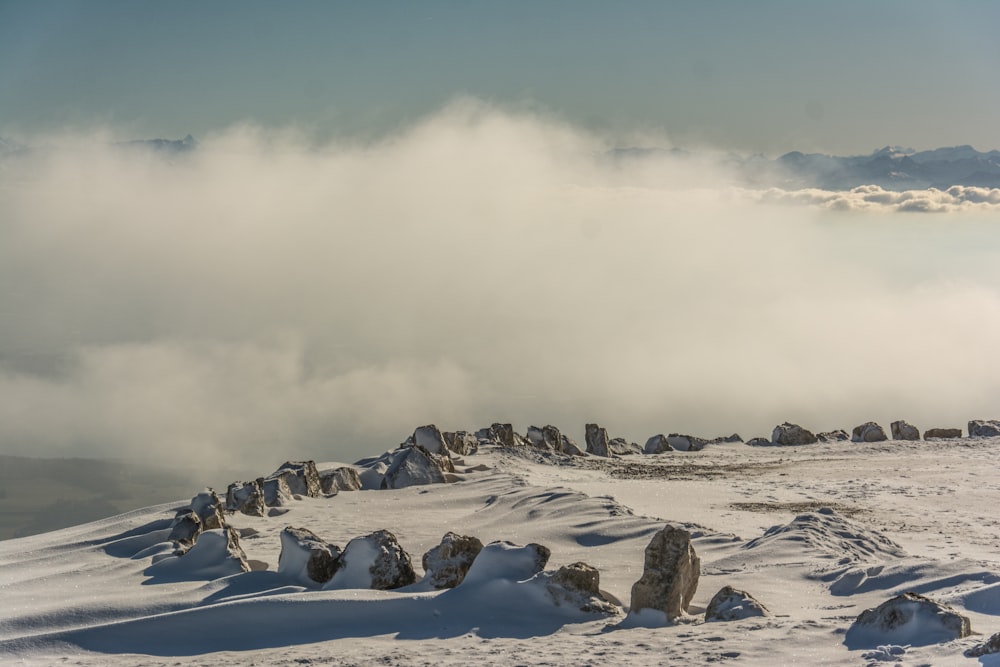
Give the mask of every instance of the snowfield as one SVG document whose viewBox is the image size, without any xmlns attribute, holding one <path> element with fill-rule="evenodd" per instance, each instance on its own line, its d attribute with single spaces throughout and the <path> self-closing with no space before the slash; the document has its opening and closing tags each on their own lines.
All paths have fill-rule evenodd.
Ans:
<svg viewBox="0 0 1000 667">
<path fill-rule="evenodd" d="M 233 569 L 222 530 L 204 532 L 188 553 L 177 558 L 168 539 L 175 510 L 188 504 L 186 499 L 55 532 L 0 542 L 0 662 L 17 664 L 124 665 L 429 665 L 508 664 L 539 665 L 671 664 L 822 665 L 865 664 L 938 665 L 1000 665 L 1000 654 L 964 656 L 1000 630 L 1000 437 L 923 441 L 839 442 L 783 447 L 753 447 L 738 443 L 710 443 L 702 450 L 608 458 L 567 456 L 525 447 L 484 446 L 475 454 L 455 458 L 455 482 L 351 492 L 316 498 L 299 496 L 262 516 L 228 515 L 253 571 Z M 277 571 L 285 526 L 303 527 L 341 548 L 356 537 L 387 529 L 411 557 L 418 583 L 394 590 L 351 588 L 371 580 L 353 564 L 338 573 L 335 586 L 311 585 L 299 575 L 302 558 Z M 644 549 L 667 523 L 689 531 L 702 573 L 688 613 L 672 622 L 654 609 L 628 614 L 631 587 L 643 573 Z M 513 544 L 488 546 L 459 587 L 437 591 L 422 581 L 421 557 L 449 532 Z M 551 592 L 548 574 L 581 560 L 598 570 L 604 599 L 620 608 L 611 614 L 581 609 Z M 703 612 L 724 586 L 750 593 L 768 614 L 706 623 Z M 973 635 L 956 638 L 948 621 L 919 595 L 968 618 Z M 858 625 L 859 615 L 909 591 L 897 614 Z M 552 550 L 544 572 L 533 576 L 528 551 L 515 548 L 533 542 Z M 730 613 L 741 608 L 738 600 L 725 603 Z"/>
</svg>

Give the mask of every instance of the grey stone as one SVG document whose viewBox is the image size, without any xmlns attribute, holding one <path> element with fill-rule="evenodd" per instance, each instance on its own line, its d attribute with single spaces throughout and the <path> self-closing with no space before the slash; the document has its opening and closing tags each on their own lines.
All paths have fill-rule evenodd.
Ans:
<svg viewBox="0 0 1000 667">
<path fill-rule="evenodd" d="M 340 548 L 319 538 L 315 533 L 304 528 L 297 528 L 288 526 L 281 533 L 281 551 L 279 557 L 278 572 L 294 577 L 305 583 L 314 583 L 321 584 L 330 580 L 339 568 L 341 552 Z"/>
<path fill-rule="evenodd" d="M 924 431 L 924 439 L 926 440 L 934 438 L 937 439 L 947 439 L 962 438 L 962 430 L 959 428 L 932 428 Z"/>
<path fill-rule="evenodd" d="M 883 428 L 875 422 L 867 422 L 853 428 L 851 439 L 854 442 L 874 442 L 885 441 L 888 439 Z"/>
<path fill-rule="evenodd" d="M 996 420 L 973 420 L 968 422 L 968 433 L 970 437 L 993 437 L 1000 436 L 1000 421 Z"/>
<path fill-rule="evenodd" d="M 197 513 L 192 508 L 185 508 L 177 512 L 171 524 L 171 531 L 167 538 L 176 544 L 178 552 L 183 552 L 193 546 L 203 529 L 202 523 Z"/>
<path fill-rule="evenodd" d="M 731 621 L 754 617 L 769 616 L 769 612 L 765 606 L 745 591 L 738 590 L 730 586 L 725 586 L 711 600 L 706 610 L 705 621 Z"/>
<path fill-rule="evenodd" d="M 479 441 L 476 436 L 464 431 L 458 431 L 456 432 L 441 432 L 449 451 L 462 456 L 473 454 L 478 448 Z"/>
<path fill-rule="evenodd" d="M 214 490 L 209 488 L 192 498 L 190 505 L 191 509 L 197 513 L 202 525 L 202 530 L 211 530 L 221 528 L 225 526 L 225 520 L 224 515 L 225 509 L 221 500 Z"/>
<path fill-rule="evenodd" d="M 673 451 L 673 449 L 669 443 L 666 436 L 662 434 L 658 434 L 649 438 L 645 444 L 643 453 L 651 455 L 658 454 L 669 451 Z"/>
<path fill-rule="evenodd" d="M 479 539 L 471 536 L 463 536 L 449 531 L 442 539 L 441 543 L 424 554 L 422 558 L 422 565 L 425 572 L 424 580 L 437 589 L 452 588 L 460 584 L 464 579 L 469 569 L 476 557 L 483 549 L 483 544 Z"/>
<path fill-rule="evenodd" d="M 685 614 L 696 591 L 700 573 L 700 560 L 696 554 L 687 531 L 669 525 L 656 533 L 645 550 L 644 569 L 642 576 L 633 586 L 631 592 L 631 611 L 635 612 L 648 608 L 663 611 L 670 620 Z"/>
<path fill-rule="evenodd" d="M 917 428 L 903 420 L 893 421 L 890 425 L 890 429 L 893 440 L 900 440 L 915 441 L 920 440 L 920 433 Z"/>
<path fill-rule="evenodd" d="M 990 637 L 987 641 L 977 645 L 965 651 L 964 655 L 968 657 L 980 657 L 987 655 L 1000 653 L 1000 631 Z"/>
<path fill-rule="evenodd" d="M 550 576 L 547 590 L 557 605 L 568 604 L 586 612 L 609 614 L 613 614 L 619 611 L 617 606 L 610 603 L 603 595 L 600 590 L 599 573 L 597 569 L 583 562 L 577 562 L 566 566 L 562 566 Z"/>
<path fill-rule="evenodd" d="M 681 451 L 700 451 L 706 446 L 707 442 L 705 439 L 694 436 L 683 434 L 671 433 L 666 438 L 668 443 L 674 450 Z"/>
<path fill-rule="evenodd" d="M 833 431 L 820 433 L 816 436 L 818 441 L 823 443 L 844 442 L 848 441 L 851 439 L 849 434 L 845 431 L 841 429 L 838 429 Z"/>
<path fill-rule="evenodd" d="M 817 442 L 816 436 L 811 432 L 796 424 L 785 422 L 774 428 L 771 439 L 772 444 L 786 446 L 813 444 Z"/>
<path fill-rule="evenodd" d="M 912 623 L 917 615 L 933 618 L 943 631 L 952 638 L 962 638 L 971 635 L 971 624 L 969 618 L 958 613 L 950 607 L 913 592 L 906 592 L 887 601 L 875 608 L 866 610 L 857 617 L 854 625 L 876 629 L 881 632 L 891 632 L 902 628 Z M 886 642 L 892 641 L 889 637 Z"/>
<path fill-rule="evenodd" d="M 359 474 L 355 468 L 347 466 L 344 466 L 333 469 L 324 470 L 320 474 L 320 480 L 322 492 L 327 495 L 335 495 L 341 491 L 357 491 L 362 488 L 362 484 Z"/>
<path fill-rule="evenodd" d="M 267 478 L 279 476 L 283 477 L 291 493 L 303 496 L 318 497 L 322 496 L 322 490 L 318 471 L 314 461 L 288 461 L 283 464 Z"/>
<path fill-rule="evenodd" d="M 365 536 L 352 539 L 346 546 L 341 556 L 343 562 L 342 567 L 346 568 L 356 558 L 372 558 L 368 570 L 371 577 L 370 588 L 378 590 L 391 590 L 412 584 L 417 580 L 410 557 L 402 548 L 393 534 L 385 530 L 379 530 Z"/>
<path fill-rule="evenodd" d="M 586 449 L 587 453 L 596 456 L 607 457 L 610 455 L 609 448 L 609 438 L 606 430 L 598 425 L 592 423 L 585 426 L 585 435 Z"/>
<path fill-rule="evenodd" d="M 228 487 L 226 497 L 226 509 L 231 512 L 237 511 L 250 516 L 264 517 L 265 513 L 264 491 L 261 479 L 249 482 L 233 482 Z"/>
</svg>

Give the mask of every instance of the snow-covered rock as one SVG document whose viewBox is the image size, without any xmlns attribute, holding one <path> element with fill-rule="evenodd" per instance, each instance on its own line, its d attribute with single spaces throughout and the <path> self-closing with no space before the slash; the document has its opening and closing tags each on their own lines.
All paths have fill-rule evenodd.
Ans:
<svg viewBox="0 0 1000 667">
<path fill-rule="evenodd" d="M 582 449 L 579 446 L 573 439 L 563 434 L 561 437 L 561 451 L 565 454 L 572 456 L 586 456 L 586 452 Z"/>
<path fill-rule="evenodd" d="M 288 479 L 295 476 L 293 471 L 279 471 L 266 478 L 259 478 L 258 481 L 262 488 L 265 505 L 268 507 L 279 507 L 287 504 L 293 500 L 293 494 L 288 483 Z"/>
<path fill-rule="evenodd" d="M 973 647 L 965 651 L 964 654 L 967 657 L 983 657 L 981 656 L 1000 653 L 1000 631 L 991 636 L 988 640 Z"/>
<path fill-rule="evenodd" d="M 993 437 L 1000 436 L 1000 420 L 972 420 L 968 422 L 968 433 L 970 437 Z"/>
<path fill-rule="evenodd" d="M 674 450 L 681 451 L 700 451 L 706 446 L 707 442 L 705 439 L 690 435 L 671 433 L 666 438 L 667 442 Z"/>
<path fill-rule="evenodd" d="M 512 425 L 508 423 L 494 423 L 488 429 L 491 439 L 503 446 L 510 447 L 522 446 L 526 443 L 521 438 L 514 430 Z"/>
<path fill-rule="evenodd" d="M 171 531 L 167 538 L 176 544 L 178 554 L 187 550 L 195 544 L 203 529 L 201 520 L 197 513 L 192 508 L 185 508 L 178 511 L 171 524 Z"/>
<path fill-rule="evenodd" d="M 923 436 L 925 440 L 931 439 L 960 438 L 962 437 L 962 430 L 959 428 L 932 428 L 925 431 Z"/>
<path fill-rule="evenodd" d="M 844 442 L 848 441 L 852 438 L 847 432 L 842 429 L 835 429 L 837 430 L 817 434 L 817 441 L 823 443 Z"/>
<path fill-rule="evenodd" d="M 597 569 L 583 562 L 578 562 L 560 567 L 557 571 L 551 574 L 546 589 L 558 607 L 566 603 L 582 611 L 609 614 L 619 613 L 618 607 L 607 600 L 600 591 L 600 577 Z"/>
<path fill-rule="evenodd" d="M 743 442 L 742 437 L 738 433 L 734 433 L 728 436 L 720 436 L 708 441 L 708 444 L 733 443 L 738 443 Z"/>
<path fill-rule="evenodd" d="M 304 528 L 297 528 L 288 526 L 280 534 L 281 548 L 278 565 L 278 572 L 308 585 L 325 583 L 331 579 L 340 566 L 341 551 L 339 547 L 323 540 L 314 533 Z"/>
<path fill-rule="evenodd" d="M 643 454 L 643 449 L 636 443 L 631 443 L 623 438 L 618 437 L 608 441 L 608 449 L 611 454 L 621 456 L 635 454 Z"/>
<path fill-rule="evenodd" d="M 904 440 L 913 441 L 920 440 L 920 434 L 917 428 L 903 420 L 893 421 L 890 425 L 890 429 L 893 440 Z"/>
<path fill-rule="evenodd" d="M 342 491 L 356 491 L 362 489 L 362 482 L 356 469 L 349 466 L 340 466 L 340 467 L 324 470 L 319 473 L 322 492 L 327 495 L 334 495 Z"/>
<path fill-rule="evenodd" d="M 771 439 L 772 444 L 786 446 L 813 444 L 817 442 L 816 436 L 811 432 L 796 424 L 785 422 L 774 428 Z"/>
<path fill-rule="evenodd" d="M 340 557 L 340 566 L 330 580 L 324 585 L 324 589 L 348 589 L 352 588 L 386 590 L 396 589 L 414 583 L 416 578 L 410 557 L 402 548 L 393 534 L 385 530 L 380 530 L 367 535 L 349 540 Z"/>
<path fill-rule="evenodd" d="M 650 455 L 662 453 L 668 451 L 673 451 L 672 447 L 668 441 L 666 436 L 662 434 L 658 434 L 649 438 L 645 444 L 644 449 L 644 453 Z"/>
<path fill-rule="evenodd" d="M 441 432 L 435 424 L 429 424 L 415 429 L 412 436 L 412 443 L 417 446 L 421 447 L 431 453 L 441 457 L 450 457 L 450 451 Z"/>
<path fill-rule="evenodd" d="M 851 439 L 854 442 L 877 442 L 887 440 L 886 434 L 883 428 L 875 422 L 867 422 L 853 428 Z"/>
<path fill-rule="evenodd" d="M 206 490 L 193 497 L 190 504 L 190 508 L 197 513 L 202 525 L 202 530 L 211 530 L 224 527 L 225 523 L 224 513 L 225 509 L 221 500 L 214 490 L 210 489 Z"/>
<path fill-rule="evenodd" d="M 543 427 L 529 426 L 526 435 L 528 442 L 533 446 L 539 449 L 557 452 L 563 452 L 563 439 L 559 429 L 551 425 L 547 425 Z"/>
<path fill-rule="evenodd" d="M 187 580 L 214 579 L 243 572 L 249 572 L 250 568 L 245 553 L 241 547 L 236 529 L 229 527 L 202 532 L 193 546 L 181 555 L 166 557 L 150 565 L 144 572 L 148 576 Z"/>
<path fill-rule="evenodd" d="M 422 558 L 422 566 L 425 572 L 424 581 L 436 589 L 453 588 L 462 582 L 475 559 L 483 548 L 482 542 L 476 537 L 459 535 L 449 531 L 439 544 L 425 553 Z"/>
<path fill-rule="evenodd" d="M 610 455 L 609 448 L 609 439 L 607 430 L 597 424 L 590 423 L 585 425 L 585 431 L 586 453 L 596 456 L 607 457 Z"/>
<path fill-rule="evenodd" d="M 314 460 L 306 461 L 288 461 L 284 463 L 272 474 L 268 478 L 279 476 L 283 477 L 291 493 L 303 496 L 318 497 L 323 494 L 318 471 Z"/>
<path fill-rule="evenodd" d="M 466 574 L 463 584 L 474 585 L 481 584 L 494 579 L 504 579 L 512 581 L 524 581 L 543 571 L 551 554 L 550 550 L 545 546 L 535 543 L 519 546 L 507 541 L 497 541 L 486 545 L 477 556 Z"/>
<path fill-rule="evenodd" d="M 262 479 L 251 481 L 232 482 L 228 487 L 226 497 L 226 509 L 231 512 L 238 511 L 246 515 L 263 517 L 265 513 L 264 493 Z"/>
<path fill-rule="evenodd" d="M 921 645 L 944 642 L 971 635 L 970 620 L 950 607 L 916 593 L 906 592 L 887 601 L 875 608 L 866 610 L 859 615 L 847 634 L 845 641 L 849 646 L 875 646 L 887 643 Z"/>
<path fill-rule="evenodd" d="M 476 436 L 465 431 L 458 431 L 456 432 L 441 432 L 449 451 L 462 456 L 473 454 L 478 448 L 479 441 Z"/>
<path fill-rule="evenodd" d="M 381 489 L 397 489 L 412 486 L 445 483 L 446 479 L 445 474 L 446 470 L 441 459 L 419 446 L 401 448 L 393 453 L 391 461 L 382 478 Z"/>
<path fill-rule="evenodd" d="M 726 586 L 713 596 L 706 610 L 705 617 L 706 622 L 715 621 L 731 621 L 754 617 L 769 616 L 767 608 L 746 591 L 739 590 L 730 586 Z"/>
<path fill-rule="evenodd" d="M 630 612 L 638 612 L 644 609 L 654 609 L 664 612 L 669 620 L 685 614 L 696 591 L 700 574 L 700 559 L 696 555 L 689 532 L 669 525 L 656 533 L 645 550 L 643 575 L 632 586 Z"/>
<path fill-rule="evenodd" d="M 763 535 L 746 542 L 743 548 L 749 550 L 763 550 L 770 553 L 773 560 L 799 559 L 803 550 L 826 555 L 830 560 L 841 561 L 845 564 L 853 561 L 862 562 L 904 557 L 905 553 L 901 546 L 879 532 L 841 515 L 832 509 L 824 507 L 812 512 L 800 514 L 788 523 L 770 527 Z"/>
<path fill-rule="evenodd" d="M 770 438 L 764 437 L 753 437 L 745 442 L 746 445 L 751 446 L 771 446 L 775 444 Z"/>
</svg>

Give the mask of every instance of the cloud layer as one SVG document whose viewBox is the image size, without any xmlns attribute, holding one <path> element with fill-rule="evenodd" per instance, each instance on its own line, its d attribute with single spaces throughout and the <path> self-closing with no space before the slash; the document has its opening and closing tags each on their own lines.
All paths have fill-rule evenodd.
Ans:
<svg viewBox="0 0 1000 667">
<path fill-rule="evenodd" d="M 1000 213 L 1000 189 L 957 185 L 941 190 L 935 188 L 901 191 L 886 190 L 876 185 L 866 185 L 843 191 L 833 191 L 813 188 L 794 190 L 775 188 L 755 190 L 738 189 L 748 200 L 771 203 L 802 205 L 810 205 L 833 211 L 852 212 L 950 213 Z"/>
<path fill-rule="evenodd" d="M 289 457 L 348 460 L 398 444 L 419 423 L 469 429 L 496 421 L 557 425 L 578 438 L 593 419 L 636 441 L 658 432 L 759 435 L 786 418 L 820 430 L 903 417 L 922 427 L 959 425 L 970 417 L 997 416 L 1000 325 L 1000 261 L 981 213 L 997 205 L 997 192 L 965 188 L 914 194 L 859 188 L 846 194 L 734 190 L 721 169 L 668 157 L 634 167 L 608 163 L 601 140 L 553 120 L 461 102 L 373 146 L 340 142 L 317 148 L 294 135 L 240 127 L 206 138 L 197 152 L 173 160 L 109 147 L 106 137 L 59 137 L 60 148 L 6 165 L 0 179 L 0 445 L 4 453 L 172 458 L 204 466 L 272 466 Z M 919 200 L 967 214 L 947 217 L 871 216 L 872 211 L 907 209 Z M 820 207 L 783 207 L 789 201 Z"/>
</svg>

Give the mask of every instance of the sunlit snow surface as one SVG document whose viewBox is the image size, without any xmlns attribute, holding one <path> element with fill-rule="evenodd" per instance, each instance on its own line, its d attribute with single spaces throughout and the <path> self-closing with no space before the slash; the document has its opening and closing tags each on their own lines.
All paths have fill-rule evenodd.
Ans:
<svg viewBox="0 0 1000 667">
<path fill-rule="evenodd" d="M 164 543 L 175 504 L 160 505 L 70 529 L 0 543 L 0 662 L 88 664 L 435 664 L 698 664 L 731 660 L 738 664 L 859 664 L 887 660 L 905 664 L 1000 664 L 1000 657 L 964 658 L 961 653 L 984 636 L 920 645 L 910 632 L 850 641 L 848 631 L 858 614 L 908 590 L 949 605 L 971 618 L 973 631 L 989 636 L 1000 630 L 1000 493 L 996 470 L 1000 438 L 926 442 L 843 443 L 785 448 L 756 448 L 738 444 L 710 445 L 706 450 L 610 460 L 548 458 L 491 449 L 465 459 L 464 469 L 484 463 L 490 470 L 461 474 L 462 482 L 396 490 L 343 492 L 334 497 L 293 501 L 281 517 L 232 516 L 248 558 L 269 563 L 269 570 L 234 574 L 212 568 L 213 541 L 166 566 Z M 601 616 L 554 604 L 537 579 L 522 579 L 517 567 L 478 573 L 456 589 L 430 592 L 419 584 L 398 591 L 324 590 L 277 571 L 281 530 L 287 525 L 305 527 L 342 548 L 350 539 L 383 528 L 394 533 L 420 573 L 420 557 L 449 530 L 488 541 L 539 542 L 553 551 L 547 570 L 582 560 L 600 569 L 602 590 L 628 607 L 631 585 L 642 573 L 643 551 L 652 534 L 668 521 L 688 528 L 702 562 L 702 577 L 688 617 L 666 626 L 661 615 Z M 751 593 L 773 613 L 768 617 L 705 624 L 701 613 L 713 595 L 726 584 Z"/>
</svg>

